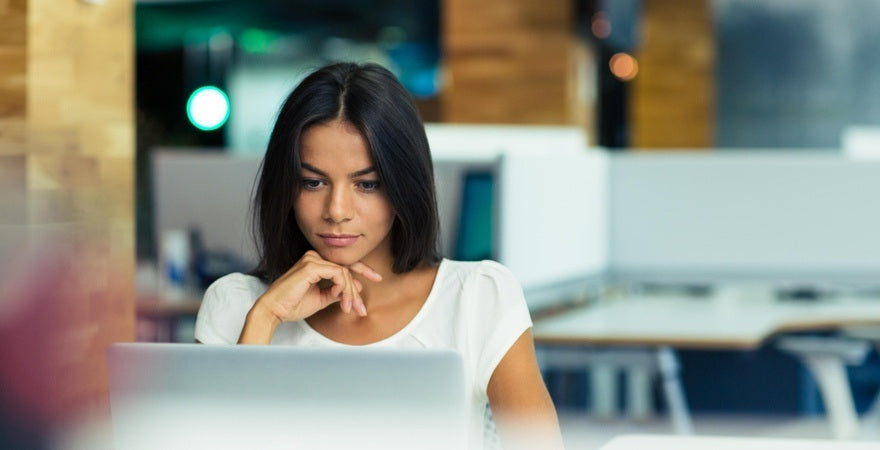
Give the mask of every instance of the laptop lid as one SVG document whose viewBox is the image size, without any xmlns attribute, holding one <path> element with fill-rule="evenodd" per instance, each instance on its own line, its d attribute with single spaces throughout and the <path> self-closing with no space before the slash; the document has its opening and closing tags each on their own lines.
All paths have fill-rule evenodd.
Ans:
<svg viewBox="0 0 880 450">
<path fill-rule="evenodd" d="M 466 409 L 462 359 L 455 351 L 380 349 L 318 349 L 277 346 L 218 346 L 193 344 L 120 343 L 111 345 L 108 351 L 108 366 L 115 445 L 118 450 L 145 449 L 210 448 L 215 449 L 274 448 L 464 448 L 466 444 Z"/>
</svg>

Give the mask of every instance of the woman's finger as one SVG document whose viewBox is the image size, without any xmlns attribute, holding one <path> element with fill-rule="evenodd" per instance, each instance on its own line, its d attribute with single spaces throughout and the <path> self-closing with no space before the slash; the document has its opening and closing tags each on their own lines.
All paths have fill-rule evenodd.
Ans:
<svg viewBox="0 0 880 450">
<path fill-rule="evenodd" d="M 344 286 L 337 284 L 333 284 L 330 289 L 330 293 L 331 297 L 339 299 L 340 295 L 344 289 Z"/>
<path fill-rule="evenodd" d="M 321 288 L 321 284 L 327 284 L 324 280 L 328 280 L 333 284 L 330 288 L 329 292 L 332 297 L 340 300 L 345 301 L 347 297 L 345 293 L 346 287 L 350 284 L 347 279 L 345 273 L 347 272 L 345 268 L 331 263 L 323 262 L 311 262 L 304 267 L 307 274 L 307 281 L 311 284 Z M 349 301 L 351 296 L 348 296 Z"/>
<path fill-rule="evenodd" d="M 353 272 L 363 276 L 371 281 L 378 282 L 382 281 L 382 276 L 371 268 L 361 262 L 357 262 L 347 267 Z"/>
<path fill-rule="evenodd" d="M 346 267 L 345 272 L 346 278 L 348 283 L 346 287 L 346 292 L 350 297 L 351 301 L 349 305 L 349 310 L 346 312 L 351 312 L 360 313 L 360 307 L 359 305 L 360 299 L 353 281 L 353 277 L 351 272 Z"/>
<path fill-rule="evenodd" d="M 354 284 L 352 280 L 352 274 L 347 268 L 343 268 L 343 273 L 345 278 L 346 284 L 344 287 L 343 294 L 346 298 L 345 303 L 346 308 L 345 308 L 344 312 L 349 313 L 354 312 L 357 300 L 355 294 L 354 295 L 355 289 Z"/>
<path fill-rule="evenodd" d="M 341 310 L 345 313 L 349 313 L 351 310 L 351 302 L 348 298 L 345 286 L 340 286 L 340 293 L 338 297 L 340 302 L 340 306 Z"/>
<path fill-rule="evenodd" d="M 357 297 L 357 310 L 360 316 L 364 317 L 367 316 L 367 312 L 365 304 L 362 298 L 358 292 Z"/>
<path fill-rule="evenodd" d="M 360 291 L 355 283 L 354 276 L 349 271 L 349 275 L 352 281 L 351 286 L 354 299 L 354 309 L 360 317 L 366 316 L 367 313 L 363 299 L 360 295 Z"/>
</svg>

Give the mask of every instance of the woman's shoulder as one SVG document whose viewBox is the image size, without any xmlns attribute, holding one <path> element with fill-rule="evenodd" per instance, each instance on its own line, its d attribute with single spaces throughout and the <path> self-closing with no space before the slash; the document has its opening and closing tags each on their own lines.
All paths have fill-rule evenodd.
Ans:
<svg viewBox="0 0 880 450">
<path fill-rule="evenodd" d="M 196 322 L 195 337 L 200 342 L 234 344 L 241 332 L 245 317 L 256 301 L 265 292 L 266 286 L 259 278 L 241 273 L 232 273 L 216 279 L 207 289 L 202 300 Z"/>
<path fill-rule="evenodd" d="M 509 269 L 501 263 L 492 260 L 470 261 L 463 261 L 444 259 L 442 264 L 444 265 L 448 276 L 453 276 L 463 281 L 484 278 L 488 278 L 501 281 L 515 281 L 515 277 Z"/>
<path fill-rule="evenodd" d="M 460 261 L 444 259 L 441 267 L 440 288 L 446 293 L 457 292 L 463 297 L 494 295 L 500 294 L 506 298 L 509 292 L 521 292 L 521 285 L 511 271 L 503 265 L 495 261 L 490 260 L 474 261 Z"/>
<path fill-rule="evenodd" d="M 230 293 L 241 294 L 242 293 L 259 296 L 267 289 L 267 285 L 261 280 L 254 276 L 236 272 L 228 274 L 217 279 L 208 287 L 205 293 L 205 298 L 217 296 L 224 296 Z"/>
</svg>

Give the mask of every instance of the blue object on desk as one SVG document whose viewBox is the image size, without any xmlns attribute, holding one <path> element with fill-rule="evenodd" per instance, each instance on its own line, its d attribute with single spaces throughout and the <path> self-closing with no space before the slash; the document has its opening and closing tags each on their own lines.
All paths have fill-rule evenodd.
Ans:
<svg viewBox="0 0 880 450">
<path fill-rule="evenodd" d="M 464 177 L 462 192 L 461 209 L 456 236 L 455 248 L 453 257 L 458 260 L 473 261 L 493 258 L 494 254 L 493 238 L 494 216 L 495 207 L 494 202 L 495 181 L 492 172 L 467 172 Z"/>
</svg>

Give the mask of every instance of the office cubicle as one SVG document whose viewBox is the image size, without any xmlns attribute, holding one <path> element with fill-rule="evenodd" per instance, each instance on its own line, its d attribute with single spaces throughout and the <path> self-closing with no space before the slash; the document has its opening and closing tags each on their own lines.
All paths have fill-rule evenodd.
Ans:
<svg viewBox="0 0 880 450">
<path fill-rule="evenodd" d="M 880 306 L 880 204 L 874 198 L 880 190 L 880 161 L 847 157 L 834 150 L 778 151 L 734 150 L 712 152 L 658 151 L 611 154 L 610 167 L 608 282 L 629 287 L 661 286 L 661 290 L 682 293 L 701 292 L 733 302 L 760 302 L 764 299 L 803 301 L 805 307 L 829 307 L 828 323 L 833 323 L 835 300 L 852 296 Z M 703 377 L 693 377 L 688 384 L 698 407 L 752 408 L 784 410 L 785 404 L 807 411 L 817 411 L 820 404 L 809 377 L 797 376 L 797 370 L 772 347 L 753 352 L 748 356 L 694 351 L 682 353 L 685 366 L 698 367 Z M 724 396 L 723 386 L 757 394 L 746 396 Z M 766 387 L 781 379 L 801 381 L 784 383 L 774 390 Z M 760 370 L 743 371 L 745 365 L 758 366 Z M 816 325 L 815 332 L 837 327 Z"/>
<path fill-rule="evenodd" d="M 571 280 L 581 289 L 605 280 L 630 285 L 655 282 L 713 285 L 755 280 L 776 285 L 844 286 L 876 286 L 880 281 L 880 213 L 872 198 L 880 189 L 880 161 L 851 160 L 833 152 L 641 153 L 608 153 L 600 149 L 586 149 L 568 130 L 558 129 L 572 145 L 545 145 L 511 132 L 518 147 L 501 145 L 503 133 L 495 129 L 495 139 L 448 141 L 445 147 L 432 138 L 444 253 L 454 257 L 466 220 L 461 214 L 469 174 L 488 175 L 495 191 L 488 201 L 482 193 L 483 208 L 493 209 L 490 233 L 492 256 L 508 265 L 522 282 L 531 308 L 538 312 L 572 296 Z M 250 247 L 247 207 L 259 158 L 241 159 L 218 153 L 168 155 L 158 166 L 157 197 L 157 230 L 199 224 L 206 245 L 247 251 Z"/>
</svg>

